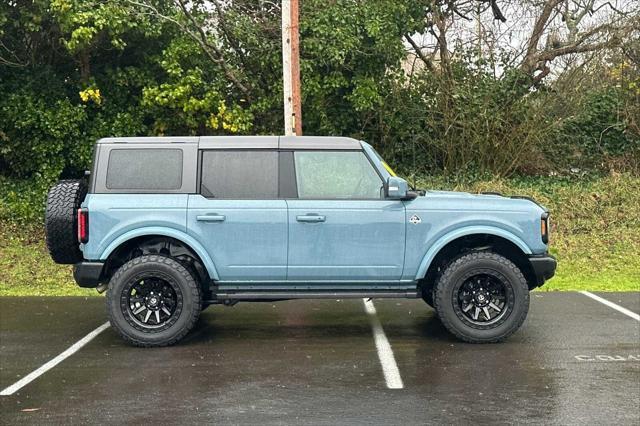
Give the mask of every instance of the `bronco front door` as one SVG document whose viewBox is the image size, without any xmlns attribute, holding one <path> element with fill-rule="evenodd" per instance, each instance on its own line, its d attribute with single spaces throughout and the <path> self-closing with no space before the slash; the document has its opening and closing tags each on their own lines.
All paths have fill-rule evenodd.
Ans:
<svg viewBox="0 0 640 426">
<path fill-rule="evenodd" d="M 384 199 L 383 180 L 362 151 L 340 150 L 302 150 L 293 152 L 297 198 L 287 199 L 289 226 L 289 247 L 287 281 L 308 281 L 340 283 L 350 286 L 363 282 L 387 283 L 400 280 L 403 270 L 405 243 L 405 208 L 401 201 Z"/>
</svg>

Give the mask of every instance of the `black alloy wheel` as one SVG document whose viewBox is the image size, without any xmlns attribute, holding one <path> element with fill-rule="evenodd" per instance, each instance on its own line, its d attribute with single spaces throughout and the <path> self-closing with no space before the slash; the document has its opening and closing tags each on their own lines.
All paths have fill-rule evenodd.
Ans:
<svg viewBox="0 0 640 426">
<path fill-rule="evenodd" d="M 458 289 L 457 295 L 458 309 L 456 311 L 462 319 L 475 325 L 482 326 L 490 325 L 495 323 L 507 315 L 510 310 L 509 295 L 512 291 L 510 284 L 497 275 L 484 273 L 471 276 L 465 280 Z"/>
<path fill-rule="evenodd" d="M 130 318 L 140 327 L 150 329 L 156 329 L 168 325 L 178 316 L 181 309 L 182 301 L 182 295 L 179 289 L 174 286 L 172 282 L 156 276 L 150 275 L 138 277 L 122 290 L 127 295 L 123 300 L 130 314 Z"/>
</svg>

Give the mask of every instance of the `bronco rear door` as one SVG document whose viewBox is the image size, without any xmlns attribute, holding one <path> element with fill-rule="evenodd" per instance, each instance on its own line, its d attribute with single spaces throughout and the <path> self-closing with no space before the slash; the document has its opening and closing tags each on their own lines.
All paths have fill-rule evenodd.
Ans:
<svg viewBox="0 0 640 426">
<path fill-rule="evenodd" d="M 283 281 L 286 277 L 287 247 L 287 203 L 278 195 L 278 164 L 277 137 L 230 139 L 227 144 L 222 138 L 215 138 L 209 143 L 202 137 L 200 144 L 200 164 L 198 193 L 189 196 L 187 223 L 188 233 L 195 238 L 206 248 L 214 263 L 221 282 L 235 282 L 239 284 L 260 281 Z"/>
</svg>

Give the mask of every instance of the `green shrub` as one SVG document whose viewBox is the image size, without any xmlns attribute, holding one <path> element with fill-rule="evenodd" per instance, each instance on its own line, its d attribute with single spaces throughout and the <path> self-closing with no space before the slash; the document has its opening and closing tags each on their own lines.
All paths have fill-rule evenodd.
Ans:
<svg viewBox="0 0 640 426">
<path fill-rule="evenodd" d="M 553 143 L 545 144 L 544 149 L 547 155 L 553 158 L 556 164 L 567 169 L 572 168 L 578 168 L 584 170 L 606 170 L 613 168 L 633 170 L 637 171 L 640 164 L 640 136 L 632 130 L 624 116 L 628 99 L 629 92 L 620 87 L 606 87 L 584 93 L 583 98 L 578 100 L 579 105 L 568 108 L 575 109 L 574 114 L 567 114 L 567 118 L 555 131 L 552 138 Z M 616 164 L 615 159 L 626 159 L 625 164 Z"/>
<path fill-rule="evenodd" d="M 2 160 L 9 174 L 24 178 L 35 176 L 54 178 L 59 177 L 67 164 L 66 158 L 70 153 L 70 145 L 75 145 L 82 139 L 80 130 L 82 122 L 87 118 L 83 106 L 73 105 L 68 99 L 51 97 L 45 97 L 26 90 L 9 94 L 2 102 L 0 109 L 0 122 L 5 123 L 3 127 Z"/>
<path fill-rule="evenodd" d="M 53 182 L 42 180 L 20 180 L 7 178 L 0 175 L 0 222 L 7 222 L 20 224 L 29 222 L 32 223 L 42 224 L 46 205 L 46 193 Z"/>
</svg>

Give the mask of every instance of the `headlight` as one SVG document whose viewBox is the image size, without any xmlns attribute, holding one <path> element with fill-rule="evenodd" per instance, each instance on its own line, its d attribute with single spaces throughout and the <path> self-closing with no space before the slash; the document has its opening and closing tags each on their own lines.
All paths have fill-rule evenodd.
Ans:
<svg viewBox="0 0 640 426">
<path fill-rule="evenodd" d="M 541 219 L 540 226 L 541 232 L 541 236 L 543 243 L 548 244 L 549 240 L 549 214 L 550 213 L 546 212 L 542 214 Z"/>
</svg>

